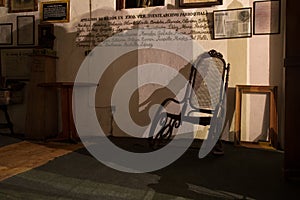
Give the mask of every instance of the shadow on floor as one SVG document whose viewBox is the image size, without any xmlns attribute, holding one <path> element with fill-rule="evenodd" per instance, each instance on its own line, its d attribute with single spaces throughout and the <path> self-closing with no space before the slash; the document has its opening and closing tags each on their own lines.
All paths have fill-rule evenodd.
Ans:
<svg viewBox="0 0 300 200">
<path fill-rule="evenodd" d="M 0 199 L 119 199 L 150 199 L 154 200 L 159 199 L 175 199 L 179 200 L 188 199 L 274 199 L 291 199 L 296 195 L 300 185 L 298 184 L 286 182 L 283 178 L 282 168 L 283 160 L 283 152 L 268 150 L 253 149 L 241 147 L 236 147 L 229 143 L 225 143 L 225 155 L 217 157 L 210 155 L 202 159 L 197 158 L 199 149 L 196 143 L 189 149 L 176 161 L 167 167 L 160 170 L 149 173 L 134 174 L 117 171 L 104 165 L 91 156 L 87 150 L 83 148 L 67 155 L 58 158 L 44 165 L 0 182 Z M 126 149 L 138 152 L 147 151 L 147 142 L 138 140 L 115 138 L 114 142 Z"/>
<path fill-rule="evenodd" d="M 19 142 L 23 140 L 21 136 L 19 137 L 13 137 L 9 134 L 0 133 L 0 147 L 7 146 L 5 145 L 13 144 Z"/>
</svg>

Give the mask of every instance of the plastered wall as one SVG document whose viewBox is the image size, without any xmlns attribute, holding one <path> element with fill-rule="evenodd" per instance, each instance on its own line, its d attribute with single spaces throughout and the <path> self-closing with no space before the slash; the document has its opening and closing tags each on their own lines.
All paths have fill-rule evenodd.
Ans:
<svg viewBox="0 0 300 200">
<path fill-rule="evenodd" d="M 235 85 L 240 84 L 275 85 L 279 87 L 278 111 L 279 115 L 279 133 L 282 141 L 283 132 L 282 134 L 283 119 L 281 115 L 283 102 L 282 78 L 283 66 L 284 22 L 284 1 L 282 1 L 281 8 L 281 28 L 280 34 L 270 35 L 254 35 L 250 38 L 245 38 L 221 40 L 197 40 L 205 50 L 215 49 L 221 52 L 224 56 L 225 60 L 231 64 L 228 97 L 228 118 L 226 126 L 227 128 L 223 136 L 225 140 L 233 140 L 234 124 L 234 110 L 235 100 L 234 93 Z M 116 4 L 114 0 L 71 0 L 70 19 L 70 23 L 55 23 L 55 28 L 54 33 L 56 37 L 54 44 L 54 48 L 57 52 L 57 81 L 74 81 L 77 72 L 81 64 L 85 58 L 85 52 L 91 48 L 78 47 L 76 40 L 78 36 L 78 25 L 82 19 L 92 17 L 99 18 L 107 16 L 119 16 L 134 15 L 154 13 L 178 12 L 182 13 L 187 12 L 202 12 L 211 13 L 216 10 L 240 8 L 253 6 L 253 0 L 223 0 L 223 5 L 203 8 L 193 8 L 185 9 L 176 7 L 178 1 L 172 0 L 166 0 L 165 6 L 159 7 L 116 10 Z M 266 131 L 266 124 L 268 120 L 266 106 L 267 102 L 265 96 L 251 96 L 246 97 L 243 105 L 242 130 L 242 135 L 245 140 L 250 140 L 258 137 Z M 104 87 L 97 93 L 96 104 L 96 108 L 98 116 L 107 134 L 124 135 L 109 117 L 111 108 L 109 104 L 109 84 L 111 80 L 115 80 L 122 71 L 117 63 L 103 80 L 108 79 L 109 81 L 104 81 Z M 37 34 L 37 26 L 40 22 L 39 16 L 39 12 L 17 13 L 12 14 L 7 12 L 7 8 L 0 8 L 0 23 L 10 22 L 14 23 L 14 42 L 13 46 L 16 46 L 16 16 L 21 15 L 35 15 L 36 23 L 36 36 Z M 26 108 L 25 106 L 20 105 L 11 109 L 14 122 L 16 125 L 17 131 L 22 132 L 24 127 Z M 142 58 L 135 54 L 137 64 Z M 125 60 L 125 66 L 130 66 L 130 60 Z M 138 96 L 137 99 L 132 101 L 138 101 Z"/>
</svg>

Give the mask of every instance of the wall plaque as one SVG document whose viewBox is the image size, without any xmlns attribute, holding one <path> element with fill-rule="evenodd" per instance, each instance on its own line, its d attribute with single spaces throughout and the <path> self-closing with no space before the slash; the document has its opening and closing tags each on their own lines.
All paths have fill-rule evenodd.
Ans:
<svg viewBox="0 0 300 200">
<path fill-rule="evenodd" d="M 41 21 L 44 22 L 60 23 L 69 22 L 70 14 L 70 1 L 68 0 L 64 0 L 60 1 L 56 1 L 44 2 L 40 2 L 41 14 Z"/>
</svg>

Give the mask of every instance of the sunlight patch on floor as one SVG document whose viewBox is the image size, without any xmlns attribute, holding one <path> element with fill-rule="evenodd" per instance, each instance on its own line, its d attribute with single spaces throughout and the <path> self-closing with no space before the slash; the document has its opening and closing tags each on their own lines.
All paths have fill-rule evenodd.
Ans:
<svg viewBox="0 0 300 200">
<path fill-rule="evenodd" d="M 50 161 L 57 157 L 63 156 L 76 150 L 83 147 L 82 144 L 76 144 L 54 143 L 34 143 L 26 141 L 20 142 L 5 146 L 0 148 L 0 181 L 8 178 L 18 174 L 32 169 L 45 164 Z"/>
</svg>

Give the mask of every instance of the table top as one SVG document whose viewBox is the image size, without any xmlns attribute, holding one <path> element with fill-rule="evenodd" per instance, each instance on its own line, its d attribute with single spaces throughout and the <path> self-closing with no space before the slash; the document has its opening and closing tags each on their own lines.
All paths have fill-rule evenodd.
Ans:
<svg viewBox="0 0 300 200">
<path fill-rule="evenodd" d="M 78 82 L 80 83 L 76 82 L 77 83 L 71 82 L 47 82 L 43 83 L 39 83 L 38 86 L 41 87 L 56 87 L 58 88 L 71 87 L 69 88 L 74 87 L 96 87 L 100 84 L 93 83 L 83 82 Z"/>
</svg>

